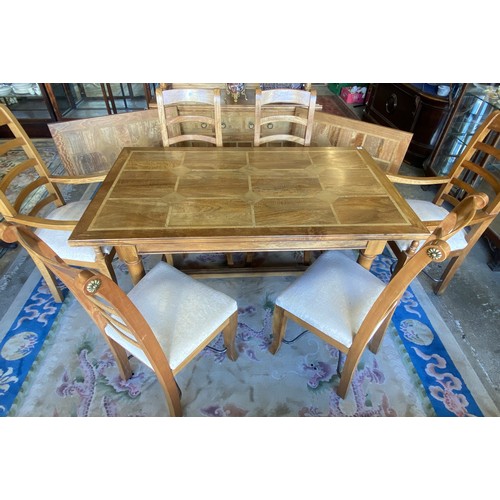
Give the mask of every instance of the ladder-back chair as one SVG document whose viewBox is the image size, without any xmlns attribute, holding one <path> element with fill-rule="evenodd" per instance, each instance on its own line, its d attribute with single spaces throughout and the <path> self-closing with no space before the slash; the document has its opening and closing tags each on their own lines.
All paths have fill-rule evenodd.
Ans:
<svg viewBox="0 0 500 500">
<path fill-rule="evenodd" d="M 255 102 L 254 146 L 260 146 L 270 142 L 281 141 L 290 142 L 304 146 L 309 146 L 311 142 L 316 102 L 316 90 L 281 89 L 263 90 L 256 88 Z M 269 107 L 276 109 L 276 105 L 288 105 L 295 106 L 295 112 L 291 114 L 284 111 L 271 111 Z M 283 131 L 278 124 L 282 123 L 288 126 Z M 275 126 L 278 128 L 276 133 L 270 132 Z M 267 128 L 268 133 L 264 133 L 263 127 Z"/>
<path fill-rule="evenodd" d="M 167 147 L 187 141 L 208 143 L 219 147 L 223 146 L 222 131 L 220 89 L 165 89 L 159 86 L 156 90 L 156 96 L 163 146 Z M 197 106 L 192 112 L 180 112 L 179 106 L 186 107 Z M 210 133 L 200 133 L 205 131 Z"/>
<path fill-rule="evenodd" d="M 435 287 L 435 294 L 442 294 L 466 257 L 476 243 L 495 218 L 500 210 L 500 180 L 486 168 L 494 161 L 498 165 L 500 161 L 500 111 L 495 111 L 488 116 L 473 136 L 446 176 L 432 177 L 415 177 L 399 175 L 387 175 L 392 182 L 419 185 L 441 185 L 432 201 L 408 199 L 406 200 L 413 210 L 426 224 L 431 230 L 448 214 L 449 210 L 460 203 L 467 195 L 484 191 L 489 197 L 489 202 L 483 209 L 478 211 L 468 230 L 463 229 L 449 241 L 451 249 L 449 254 L 450 260 Z M 423 242 L 393 241 L 388 243 L 398 259 L 397 270 L 407 262 Z"/>
<path fill-rule="evenodd" d="M 4 105 L 0 103 L 0 126 L 7 126 L 15 137 L 0 144 L 0 156 L 8 154 L 11 159 L 19 160 L 0 181 L 0 214 L 8 221 L 19 223 L 33 228 L 41 239 L 45 241 L 68 265 L 83 266 L 96 270 L 115 280 L 112 262 L 115 251 L 112 247 L 71 247 L 68 243 L 69 236 L 90 202 L 89 200 L 66 203 L 57 184 L 89 184 L 103 181 L 106 174 L 87 176 L 53 176 L 50 172 L 35 146 L 11 111 Z M 54 279 L 41 263 L 35 257 L 34 261 L 45 280 L 55 300 L 61 302 L 62 296 Z M 16 155 L 8 153 L 15 151 Z"/>
</svg>

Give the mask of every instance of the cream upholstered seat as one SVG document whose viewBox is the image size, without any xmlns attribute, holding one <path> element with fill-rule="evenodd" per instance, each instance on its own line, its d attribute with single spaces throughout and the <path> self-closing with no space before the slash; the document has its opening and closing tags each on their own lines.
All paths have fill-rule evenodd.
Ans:
<svg viewBox="0 0 500 500">
<path fill-rule="evenodd" d="M 97 255 L 94 248 L 90 247 L 75 247 L 69 245 L 68 240 L 72 230 L 62 230 L 54 231 L 50 229 L 39 228 L 34 232 L 43 240 L 65 261 L 74 261 L 85 262 L 89 264 L 97 262 Z M 49 212 L 45 217 L 48 220 L 71 221 L 75 221 L 79 220 L 85 211 L 91 200 L 83 200 L 85 201 L 70 202 Z M 109 255 L 113 249 L 113 247 L 106 246 L 101 248 L 105 255 Z"/>
<path fill-rule="evenodd" d="M 449 213 L 448 207 L 454 207 L 468 194 L 484 191 L 490 198 L 486 207 L 477 213 L 469 228 L 465 228 L 447 242 L 451 245 L 450 260 L 435 288 L 435 294 L 442 294 L 472 248 L 495 218 L 500 210 L 500 180 L 487 168 L 490 163 L 500 161 L 500 111 L 495 111 L 489 115 L 478 129 L 454 164 L 448 175 L 440 177 L 414 177 L 399 175 L 387 175 L 392 182 L 417 185 L 442 185 L 432 201 L 406 199 L 415 212 L 431 230 Z M 421 246 L 423 242 L 393 241 L 388 243 L 398 259 L 396 270 L 403 266 L 416 250 Z"/>
<path fill-rule="evenodd" d="M 273 317 L 273 340 L 269 350 L 274 354 L 279 348 L 285 333 L 287 320 L 290 319 L 306 328 L 347 355 L 337 392 L 340 397 L 345 397 L 355 369 L 368 343 L 372 352 L 377 352 L 382 339 L 397 304 L 409 284 L 431 260 L 442 261 L 447 257 L 450 248 L 446 240 L 458 232 L 473 219 L 477 209 L 484 207 L 487 202 L 487 196 L 480 194 L 468 196 L 444 219 L 421 248 L 393 278 L 387 285 L 348 256 L 340 251 L 325 252 L 312 264 L 310 268 L 277 297 Z"/>
<path fill-rule="evenodd" d="M 4 105 L 0 103 L 0 126 L 7 126 L 15 138 L 0 145 L 0 156 L 16 148 L 23 150 L 24 155 L 15 155 L 21 159 L 5 176 L 0 182 L 0 213 L 6 220 L 29 226 L 70 265 L 88 267 L 95 269 L 109 277 L 115 279 L 112 261 L 115 251 L 113 247 L 70 247 L 68 243 L 69 236 L 88 205 L 90 201 L 82 201 L 66 203 L 57 184 L 91 184 L 103 181 L 106 174 L 84 177 L 58 177 L 52 176 L 39 153 L 11 111 Z M 41 263 L 35 259 L 35 263 L 39 269 L 56 301 L 62 302 L 62 295 L 54 279 Z M 10 189 L 17 184 L 21 185 L 22 189 Z"/>
<path fill-rule="evenodd" d="M 114 281 L 105 276 L 86 269 L 81 270 L 68 266 L 35 234 L 24 227 L 4 222 L 0 222 L 0 237 L 8 242 L 19 242 L 33 258 L 39 260 L 66 285 L 100 329 L 117 362 L 121 377 L 127 380 L 132 374 L 127 352 L 131 354 L 154 371 L 163 389 L 170 415 L 182 416 L 180 392 L 174 377 L 185 366 L 222 331 L 228 355 L 231 360 L 236 360 L 235 338 L 237 327 L 237 303 L 232 298 L 197 281 L 164 262 L 158 262 L 127 295 Z"/>
<path fill-rule="evenodd" d="M 448 215 L 449 211 L 443 207 L 424 200 L 419 200 L 407 199 L 406 201 L 422 221 L 441 221 Z M 465 228 L 464 228 L 447 240 L 447 241 L 450 246 L 450 251 L 456 251 L 464 249 L 467 245 L 467 234 Z M 399 248 L 403 251 L 409 247 L 410 243 L 408 240 L 397 240 L 396 243 Z M 424 240 L 420 240 L 415 249 L 418 250 L 423 245 Z"/>
<path fill-rule="evenodd" d="M 212 341 L 213 332 L 219 332 L 222 326 L 237 310 L 237 302 L 230 297 L 192 278 L 164 262 L 160 262 L 128 293 L 128 297 L 141 313 L 155 335 L 174 373 L 180 370 L 193 354 L 198 352 L 207 344 L 207 331 Z M 153 369 L 150 361 L 144 351 L 122 338 L 109 324 L 106 328 L 106 333 L 142 362 Z"/>
<path fill-rule="evenodd" d="M 377 298 L 385 287 L 383 282 L 357 263 L 352 257 L 340 251 L 330 251 L 322 254 L 305 273 L 284 291 L 276 300 L 276 305 L 287 310 L 331 338 L 337 340 L 347 347 L 352 345 L 354 335 L 359 329 L 364 318 Z M 324 300 L 327 296 L 332 300 Z"/>
</svg>

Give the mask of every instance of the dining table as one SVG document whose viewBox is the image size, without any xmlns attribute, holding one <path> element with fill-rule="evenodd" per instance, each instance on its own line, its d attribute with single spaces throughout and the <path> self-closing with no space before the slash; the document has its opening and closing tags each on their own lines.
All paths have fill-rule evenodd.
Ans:
<svg viewBox="0 0 500 500">
<path fill-rule="evenodd" d="M 340 249 L 359 249 L 358 263 L 369 269 L 374 258 L 382 252 L 387 241 L 425 239 L 429 231 L 366 150 L 358 147 L 124 147 L 69 238 L 69 244 L 75 246 L 114 246 L 120 259 L 127 265 L 134 285 L 142 278 L 145 272 L 141 256 L 147 254 L 212 253 L 298 251 L 320 251 Z M 263 271 L 250 266 L 249 273 Z"/>
</svg>

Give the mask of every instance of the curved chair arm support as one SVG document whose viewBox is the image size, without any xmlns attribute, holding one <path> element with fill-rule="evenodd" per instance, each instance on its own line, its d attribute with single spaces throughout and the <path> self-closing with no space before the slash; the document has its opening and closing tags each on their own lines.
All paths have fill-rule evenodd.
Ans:
<svg viewBox="0 0 500 500">
<path fill-rule="evenodd" d="M 30 227 L 47 229 L 58 230 L 73 230 L 78 222 L 79 221 L 63 220 L 54 220 L 31 216 L 25 215 L 18 215 L 15 217 L 6 217 L 4 218 L 10 222 L 26 225 Z"/>
<path fill-rule="evenodd" d="M 49 180 L 54 183 L 63 184 L 87 184 L 96 183 L 104 181 L 106 176 L 106 172 L 101 174 L 91 175 L 73 176 L 69 177 L 69 176 L 54 176 L 49 177 Z"/>
<path fill-rule="evenodd" d="M 409 176 L 394 174 L 387 174 L 387 177 L 391 182 L 396 183 L 406 184 L 423 185 L 446 184 L 450 181 L 450 177 L 419 177 Z"/>
</svg>

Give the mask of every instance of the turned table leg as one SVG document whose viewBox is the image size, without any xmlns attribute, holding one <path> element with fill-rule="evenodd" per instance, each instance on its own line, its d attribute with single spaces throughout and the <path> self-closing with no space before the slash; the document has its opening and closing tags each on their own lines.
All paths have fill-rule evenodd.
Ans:
<svg viewBox="0 0 500 500">
<path fill-rule="evenodd" d="M 381 241 L 375 240 L 373 241 L 369 241 L 365 249 L 361 250 L 360 251 L 357 262 L 362 266 L 368 270 L 370 270 L 372 263 L 376 256 L 382 253 L 386 245 L 387 241 Z"/>
<path fill-rule="evenodd" d="M 116 250 L 119 257 L 127 266 L 129 270 L 130 276 L 133 284 L 136 285 L 145 274 L 145 271 L 140 257 L 135 246 L 115 246 Z"/>
</svg>

